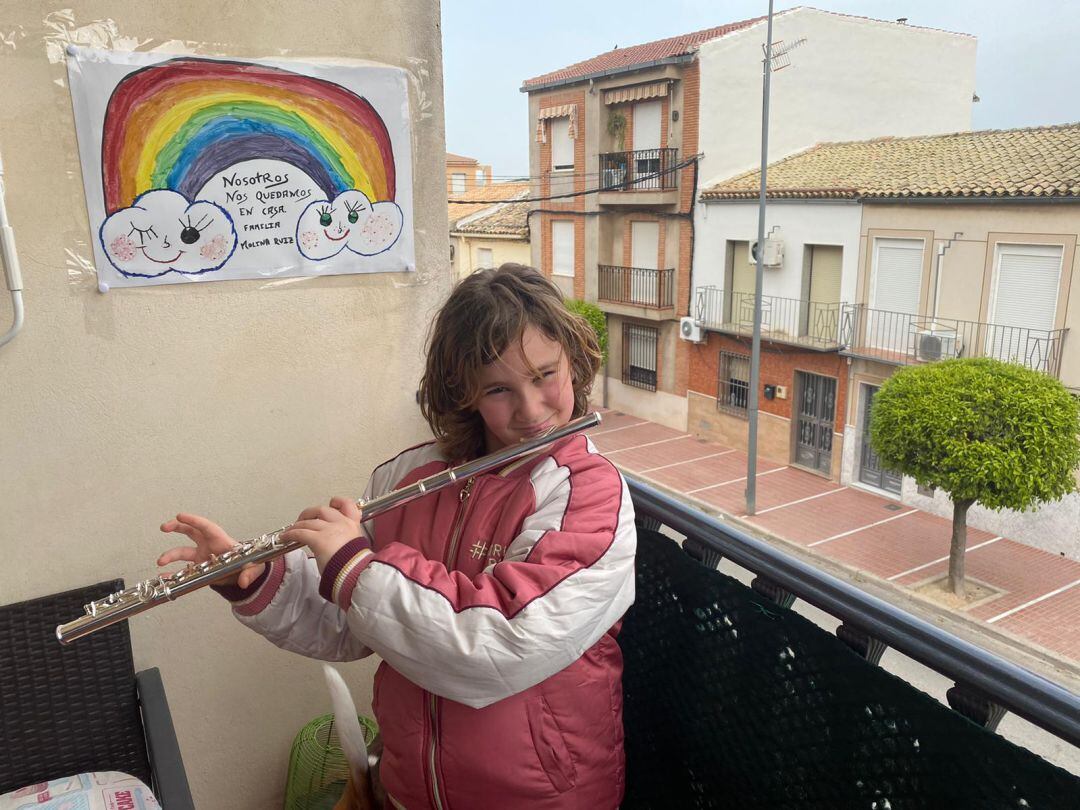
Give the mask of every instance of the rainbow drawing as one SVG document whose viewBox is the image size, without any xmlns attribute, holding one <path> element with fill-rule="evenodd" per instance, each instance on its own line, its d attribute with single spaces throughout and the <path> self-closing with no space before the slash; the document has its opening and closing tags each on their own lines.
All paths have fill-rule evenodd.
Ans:
<svg viewBox="0 0 1080 810">
<path fill-rule="evenodd" d="M 384 122 L 367 100 L 336 83 L 264 65 L 197 58 L 180 57 L 130 73 L 116 86 L 107 105 L 102 137 L 102 174 L 106 212 L 110 214 L 130 206 L 141 195 L 154 189 L 170 189 L 193 201 L 208 180 L 234 164 L 253 159 L 275 159 L 292 164 L 312 178 L 330 201 L 347 189 L 362 191 L 372 203 L 395 199 L 395 164 L 390 138 Z"/>
</svg>

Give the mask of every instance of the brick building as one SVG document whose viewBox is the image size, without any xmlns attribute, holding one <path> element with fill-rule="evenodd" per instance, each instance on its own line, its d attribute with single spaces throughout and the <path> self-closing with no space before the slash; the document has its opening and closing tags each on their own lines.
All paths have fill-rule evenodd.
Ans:
<svg viewBox="0 0 1080 810">
<path fill-rule="evenodd" d="M 620 48 L 525 81 L 521 89 L 529 96 L 530 173 L 537 202 L 532 217 L 532 261 L 559 283 L 567 295 L 595 302 L 607 313 L 610 337 L 609 362 L 602 389 L 606 404 L 676 428 L 699 432 L 688 405 L 693 344 L 680 339 L 680 318 L 693 314 L 695 277 L 726 262 L 724 252 L 702 245 L 702 234 L 722 223 L 723 209 L 695 204 L 699 189 L 756 167 L 759 161 L 762 47 L 766 38 L 765 18 L 754 18 L 628 48 Z M 771 155 L 781 158 L 822 141 L 969 130 L 974 89 L 975 39 L 966 35 L 797 7 L 774 15 L 774 40 L 803 41 L 792 67 L 773 76 Z M 765 407 L 790 416 L 790 400 L 775 398 Z"/>
</svg>

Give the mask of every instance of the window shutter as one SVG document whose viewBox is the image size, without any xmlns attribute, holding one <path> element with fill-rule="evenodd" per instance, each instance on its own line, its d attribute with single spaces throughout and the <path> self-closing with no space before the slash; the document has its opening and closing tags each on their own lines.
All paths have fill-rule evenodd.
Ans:
<svg viewBox="0 0 1080 810">
<path fill-rule="evenodd" d="M 553 265 L 552 271 L 554 275 L 574 276 L 574 223 L 570 221 L 557 221 L 552 223 L 552 243 Z"/>
<path fill-rule="evenodd" d="M 570 123 L 569 118 L 556 118 L 551 121 L 552 143 L 552 169 L 573 168 L 574 164 L 574 141 L 570 136 Z"/>
<path fill-rule="evenodd" d="M 874 281 L 870 305 L 873 309 L 910 314 L 918 314 L 924 247 L 922 240 L 899 239 L 876 239 L 876 260 L 874 270 Z"/>
<path fill-rule="evenodd" d="M 991 321 L 998 325 L 1038 330 L 1054 330 L 1062 260 L 1062 246 L 999 245 L 994 300 L 991 312 Z"/>
<path fill-rule="evenodd" d="M 635 151 L 661 149 L 661 124 L 662 102 L 658 101 L 649 101 L 633 105 L 633 128 L 632 133 L 633 147 Z"/>
</svg>

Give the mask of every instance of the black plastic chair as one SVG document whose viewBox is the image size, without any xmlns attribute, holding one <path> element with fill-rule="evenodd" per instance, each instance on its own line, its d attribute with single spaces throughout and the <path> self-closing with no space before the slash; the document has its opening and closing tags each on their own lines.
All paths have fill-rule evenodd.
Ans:
<svg viewBox="0 0 1080 810">
<path fill-rule="evenodd" d="M 151 787 L 164 810 L 190 810 L 194 808 L 160 673 L 156 667 L 135 673 L 127 624 L 122 622 L 64 647 L 56 640 L 55 627 L 82 614 L 84 605 L 125 587 L 120 579 L 0 607 L 0 794 L 28 785 L 90 771 L 120 771 L 139 778 Z"/>
</svg>

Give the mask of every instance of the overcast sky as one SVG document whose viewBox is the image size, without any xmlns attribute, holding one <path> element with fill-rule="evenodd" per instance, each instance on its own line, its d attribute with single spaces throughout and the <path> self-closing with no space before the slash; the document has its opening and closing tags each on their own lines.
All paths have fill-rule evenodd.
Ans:
<svg viewBox="0 0 1080 810">
<path fill-rule="evenodd" d="M 597 55 L 618 46 L 626 47 L 767 14 L 768 0 L 545 0 L 539 4 L 520 0 L 443 0 L 442 7 L 447 150 L 492 164 L 495 176 L 527 175 L 529 146 L 526 95 L 518 91 L 524 80 Z M 973 106 L 974 129 L 1009 128 L 1080 121 L 1080 2 L 1070 0 L 824 0 L 810 4 L 776 0 L 775 11 L 800 5 L 888 20 L 907 17 L 908 23 L 971 34 L 978 38 L 976 88 L 981 101 Z"/>
</svg>

